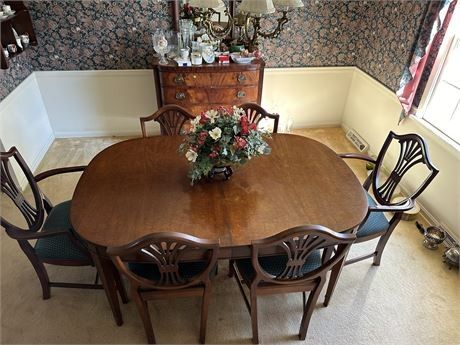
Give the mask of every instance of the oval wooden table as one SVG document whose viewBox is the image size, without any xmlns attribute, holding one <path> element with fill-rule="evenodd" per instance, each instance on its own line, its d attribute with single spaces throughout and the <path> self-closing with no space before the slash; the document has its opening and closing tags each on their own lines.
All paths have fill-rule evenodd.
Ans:
<svg viewBox="0 0 460 345">
<path fill-rule="evenodd" d="M 236 168 L 230 180 L 202 181 L 192 186 L 187 176 L 188 164 L 184 156 L 178 153 L 178 146 L 184 138 L 163 136 L 128 140 L 114 145 L 102 151 L 93 159 L 85 170 L 74 192 L 71 209 L 71 221 L 78 234 L 90 243 L 96 264 L 117 324 L 122 325 L 122 320 L 117 293 L 117 287 L 126 302 L 126 297 L 118 275 L 110 260 L 105 254 L 105 247 L 124 245 L 151 232 L 174 231 L 183 232 L 202 238 L 219 240 L 221 248 L 220 255 L 222 259 L 250 257 L 250 245 L 252 240 L 268 237 L 295 226 L 306 224 L 320 224 L 340 232 L 353 230 L 364 218 L 367 211 L 367 198 L 360 183 L 345 162 L 330 149 L 319 142 L 305 137 L 286 134 L 275 134 L 269 141 L 272 151 L 271 155 L 255 158 L 245 165 Z"/>
</svg>

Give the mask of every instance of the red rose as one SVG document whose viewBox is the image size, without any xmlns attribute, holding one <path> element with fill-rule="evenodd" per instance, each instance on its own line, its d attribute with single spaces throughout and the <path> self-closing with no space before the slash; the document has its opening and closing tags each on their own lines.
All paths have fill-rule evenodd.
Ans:
<svg viewBox="0 0 460 345">
<path fill-rule="evenodd" d="M 198 134 L 198 138 L 197 141 L 199 146 L 202 146 L 205 142 L 206 139 L 208 135 L 208 132 L 207 131 L 203 131 Z"/>
<path fill-rule="evenodd" d="M 218 152 L 213 151 L 213 153 L 212 151 L 209 155 L 210 158 L 214 158 L 218 157 Z"/>
<path fill-rule="evenodd" d="M 209 118 L 205 115 L 203 114 L 200 118 L 199 123 L 202 124 L 206 124 L 204 123 L 208 122 Z"/>
<path fill-rule="evenodd" d="M 235 148 L 240 150 L 245 148 L 247 145 L 247 144 L 246 140 L 240 137 L 237 136 L 236 135 L 234 144 Z"/>
<path fill-rule="evenodd" d="M 255 123 L 251 123 L 249 126 L 249 130 L 256 130 L 257 128 L 257 124 Z"/>
</svg>

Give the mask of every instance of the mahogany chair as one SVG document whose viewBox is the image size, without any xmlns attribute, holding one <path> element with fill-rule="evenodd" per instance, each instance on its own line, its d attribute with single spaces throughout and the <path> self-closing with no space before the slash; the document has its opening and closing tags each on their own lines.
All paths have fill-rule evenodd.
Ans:
<svg viewBox="0 0 460 345">
<path fill-rule="evenodd" d="M 259 105 L 255 103 L 246 103 L 239 106 L 238 107 L 243 109 L 247 115 L 250 123 L 254 123 L 258 124 L 262 119 L 267 118 L 272 119 L 274 122 L 273 129 L 273 133 L 278 133 L 279 118 L 279 114 L 273 114 L 269 113 Z"/>
<path fill-rule="evenodd" d="M 384 249 L 392 233 L 399 222 L 404 212 L 412 208 L 416 199 L 428 186 L 435 177 L 439 171 L 431 162 L 427 145 L 423 138 L 415 134 L 398 135 L 390 131 L 376 160 L 364 154 L 351 153 L 338 155 L 343 158 L 358 159 L 373 163 L 375 167 L 363 184 L 363 188 L 366 190 L 369 207 L 366 216 L 358 228 L 356 244 L 380 238 L 375 249 L 372 253 L 346 260 L 343 265 L 350 264 L 373 257 L 373 266 L 379 266 Z M 406 173 L 419 164 L 425 166 L 428 175 L 415 190 L 403 200 L 395 203 L 391 201 L 395 190 Z M 399 145 L 399 159 L 385 181 L 380 181 L 381 173 L 384 169 L 383 162 L 393 141 L 397 141 Z M 328 304 L 337 283 L 338 274 L 331 276 L 324 303 Z M 392 212 L 393 216 L 388 221 L 383 212 Z M 370 186 L 375 199 L 369 194 Z"/>
<path fill-rule="evenodd" d="M 211 282 L 210 275 L 216 268 L 219 246 L 216 242 L 197 238 L 186 234 L 173 232 L 154 233 L 143 237 L 125 246 L 108 248 L 108 252 L 119 271 L 129 279 L 131 287 L 131 295 L 137 306 L 142 320 L 149 343 L 156 343 L 147 303 L 148 300 L 173 297 L 202 296 L 200 336 L 200 343 L 205 343 L 206 327 L 209 301 L 211 289 Z"/>
<path fill-rule="evenodd" d="M 185 124 L 195 117 L 185 109 L 179 106 L 175 105 L 166 105 L 157 110 L 155 113 L 149 116 L 140 118 L 140 122 L 143 138 L 148 137 L 146 129 L 145 123 L 153 120 L 160 124 L 161 135 L 169 135 L 169 136 L 182 134 L 180 133 Z"/>
<path fill-rule="evenodd" d="M 83 171 L 86 166 L 78 166 L 54 169 L 41 173 L 34 177 L 32 173 L 17 149 L 13 146 L 8 152 L 0 152 L 1 166 L 0 180 L 2 193 L 11 199 L 22 215 L 27 224 L 26 228 L 10 223 L 2 214 L 1 218 L 1 226 L 5 229 L 8 236 L 18 241 L 20 247 L 29 259 L 35 270 L 41 284 L 43 299 L 50 299 L 50 287 L 82 288 L 101 289 L 102 285 L 97 284 L 97 274 L 95 284 L 82 284 L 50 281 L 44 264 L 71 266 L 94 266 L 90 255 L 84 243 L 75 233 L 70 222 L 70 209 L 71 201 L 67 201 L 54 206 L 39 188 L 37 182 L 58 174 Z M 27 180 L 33 195 L 33 203 L 29 202 L 21 191 L 10 168 L 13 160 L 18 164 Z M 35 244 L 29 242 L 36 240 Z"/>
<path fill-rule="evenodd" d="M 298 292 L 303 292 L 303 313 L 299 333 L 299 340 L 305 339 L 309 323 L 318 298 L 326 280 L 326 274 L 334 266 L 340 264 L 352 243 L 356 238 L 356 234 L 348 234 L 338 233 L 319 225 L 307 225 L 289 229 L 269 238 L 258 240 L 252 242 L 252 259 L 238 259 L 233 262 L 232 270 L 251 316 L 253 343 L 259 343 L 257 309 L 257 296 L 262 295 Z M 250 289 L 250 302 L 244 291 L 243 283 Z M 278 250 L 281 255 L 267 256 L 267 251 L 273 252 Z M 305 291 L 311 291 L 306 302 Z M 338 248 L 333 252 L 334 247 Z"/>
</svg>

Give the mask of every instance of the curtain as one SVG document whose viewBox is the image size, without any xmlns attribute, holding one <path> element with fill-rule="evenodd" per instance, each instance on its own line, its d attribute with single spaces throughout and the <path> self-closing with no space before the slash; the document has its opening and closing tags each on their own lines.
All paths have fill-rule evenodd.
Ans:
<svg viewBox="0 0 460 345">
<path fill-rule="evenodd" d="M 409 115 L 410 115 L 414 105 L 418 104 L 435 61 L 447 28 L 453 13 L 457 0 L 442 0 L 438 1 L 433 1 L 429 2 L 419 33 L 417 40 L 414 45 L 413 52 L 410 61 L 405 67 L 400 82 L 400 86 L 397 92 L 398 97 L 403 109 L 402 109 L 399 122 Z"/>
</svg>

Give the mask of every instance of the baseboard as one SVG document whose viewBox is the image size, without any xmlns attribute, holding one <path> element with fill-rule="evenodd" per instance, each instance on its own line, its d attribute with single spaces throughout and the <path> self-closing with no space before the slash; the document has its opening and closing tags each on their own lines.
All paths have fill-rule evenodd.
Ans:
<svg viewBox="0 0 460 345">
<path fill-rule="evenodd" d="M 142 134 L 140 129 L 135 131 L 134 130 L 124 131 L 87 131 L 65 132 L 54 132 L 56 138 L 79 138 L 102 137 L 140 137 Z"/>
</svg>

